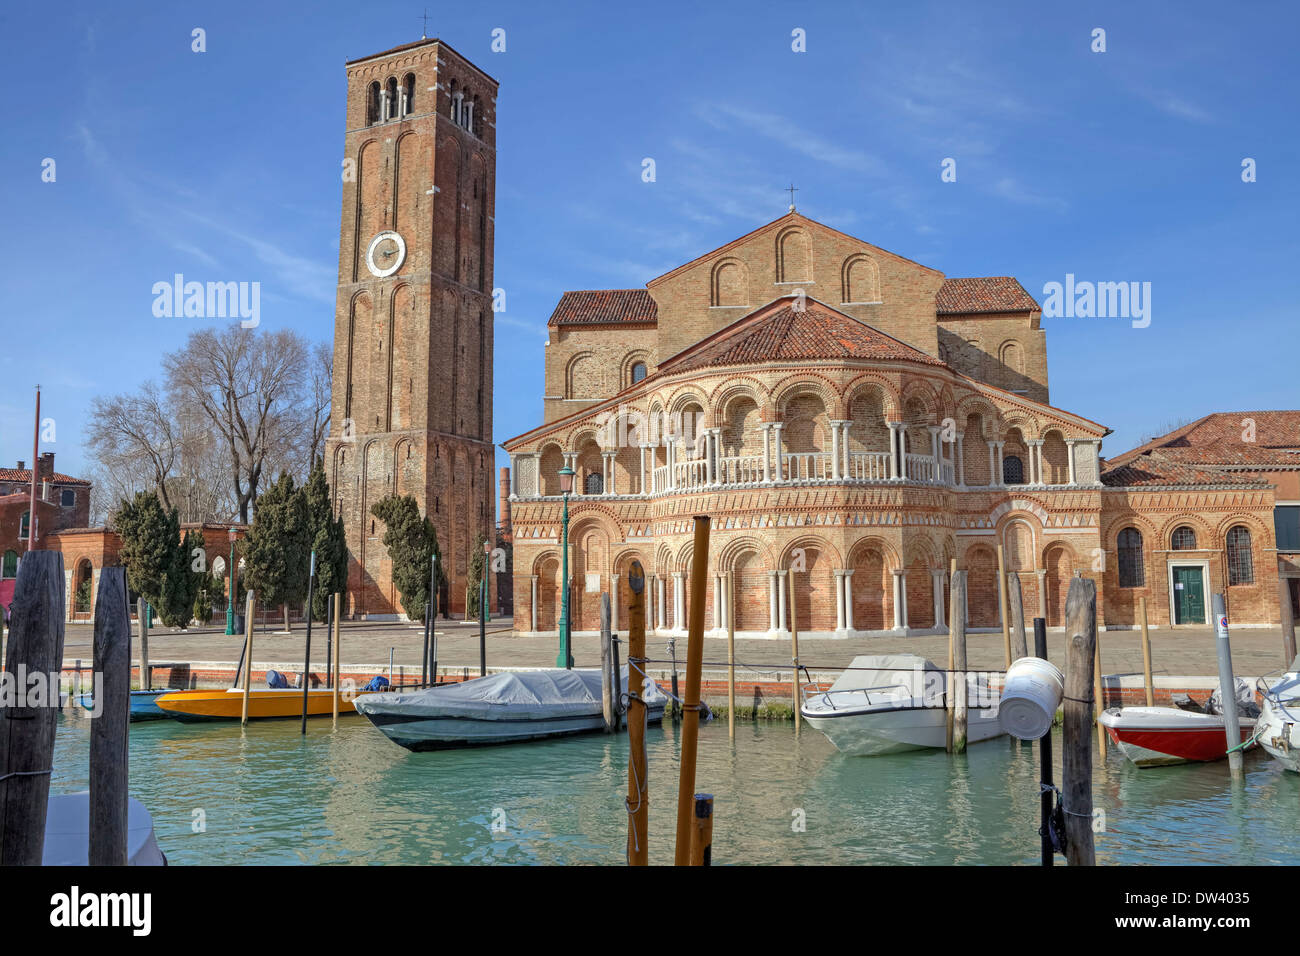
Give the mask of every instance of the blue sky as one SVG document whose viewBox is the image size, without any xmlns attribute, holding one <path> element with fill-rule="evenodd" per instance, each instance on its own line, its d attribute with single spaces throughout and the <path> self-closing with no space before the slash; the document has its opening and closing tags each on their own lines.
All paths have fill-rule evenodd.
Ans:
<svg viewBox="0 0 1300 956">
<path fill-rule="evenodd" d="M 1052 403 L 1113 427 L 1103 451 L 1115 455 L 1163 424 L 1213 411 L 1300 407 L 1297 368 L 1298 205 L 1296 7 L 1288 4 L 1134 3 L 543 4 L 487 2 L 429 7 L 430 29 L 499 80 L 495 285 L 506 290 L 508 310 L 497 316 L 495 437 L 499 442 L 541 423 L 544 323 L 564 289 L 633 287 L 785 213 L 792 180 L 800 212 L 952 276 L 1013 274 L 1042 302 L 1044 283 L 1077 279 L 1151 282 L 1151 325 L 1137 330 L 1125 319 L 1046 319 Z M 0 13 L 5 133 L 0 149 L 4 338 L 0 361 L 0 463 L 30 458 L 32 385 L 44 385 L 44 414 L 55 417 L 58 470 L 77 474 L 91 396 L 134 389 L 200 320 L 153 317 L 151 286 L 179 272 L 194 280 L 260 281 L 262 326 L 292 328 L 317 341 L 331 337 L 337 265 L 346 61 L 420 38 L 422 3 L 104 3 L 7 4 Z M 191 52 L 192 28 L 206 29 L 207 53 Z M 657 182 L 641 182 L 642 158 L 656 159 Z M 492 29 L 506 30 L 506 53 L 490 52 Z M 957 182 L 940 181 L 941 161 L 956 159 Z M 1244 157 L 1256 160 L 1258 182 L 1241 182 Z M 57 182 L 40 181 L 44 158 L 57 160 Z M 1096 27 L 1106 30 L 1106 53 L 1090 51 Z M 805 30 L 807 52 L 791 51 L 793 29 Z"/>
</svg>

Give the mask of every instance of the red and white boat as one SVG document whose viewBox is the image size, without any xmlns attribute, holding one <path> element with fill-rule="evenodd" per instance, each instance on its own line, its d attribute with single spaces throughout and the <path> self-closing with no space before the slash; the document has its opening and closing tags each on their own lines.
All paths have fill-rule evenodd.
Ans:
<svg viewBox="0 0 1300 956">
<path fill-rule="evenodd" d="M 1107 709 L 1097 718 L 1112 740 L 1126 757 L 1139 767 L 1163 766 L 1188 762 L 1212 761 L 1224 758 L 1227 754 L 1225 719 L 1221 714 L 1200 712 L 1165 706 L 1139 706 Z M 1242 743 L 1249 740 L 1255 732 L 1256 719 L 1245 715 L 1238 715 Z"/>
</svg>

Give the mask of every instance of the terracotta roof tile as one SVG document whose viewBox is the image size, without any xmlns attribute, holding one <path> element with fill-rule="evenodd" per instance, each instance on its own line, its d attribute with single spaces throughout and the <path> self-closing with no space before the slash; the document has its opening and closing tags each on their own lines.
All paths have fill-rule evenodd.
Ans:
<svg viewBox="0 0 1300 956">
<path fill-rule="evenodd" d="M 20 482 L 30 485 L 32 478 L 31 469 L 0 468 L 0 481 L 11 482 Z M 85 486 L 90 486 L 91 482 L 59 473 L 52 473 L 49 480 L 54 484 L 61 484 Z"/>
<path fill-rule="evenodd" d="M 942 366 L 941 361 L 815 300 L 806 298 L 803 310 L 795 309 L 795 300 L 786 297 L 768 305 L 661 364 L 659 373 L 675 373 L 713 366 L 751 365 L 774 361 L 854 359 L 892 359 Z"/>
<path fill-rule="evenodd" d="M 1102 484 L 1111 487 L 1150 487 L 1176 485 L 1233 485 L 1265 487 L 1268 483 L 1250 475 L 1237 472 L 1217 471 L 1193 467 L 1178 462 L 1168 461 L 1157 455 L 1143 455 L 1118 465 L 1103 461 Z"/>
<path fill-rule="evenodd" d="M 625 289 L 621 290 L 586 290 L 565 292 L 548 322 L 548 326 L 589 325 L 631 323 L 657 323 L 657 304 L 646 289 Z"/>
<path fill-rule="evenodd" d="M 1039 306 L 1014 277 L 1002 276 L 993 277 L 947 278 L 936 296 L 936 313 L 941 314 L 970 314 L 1025 311 L 1038 311 Z"/>
<path fill-rule="evenodd" d="M 1300 465 L 1300 410 L 1275 410 L 1213 413 L 1152 440 L 1113 459 L 1116 464 L 1154 453 L 1166 460 L 1194 465 L 1243 468 Z"/>
</svg>

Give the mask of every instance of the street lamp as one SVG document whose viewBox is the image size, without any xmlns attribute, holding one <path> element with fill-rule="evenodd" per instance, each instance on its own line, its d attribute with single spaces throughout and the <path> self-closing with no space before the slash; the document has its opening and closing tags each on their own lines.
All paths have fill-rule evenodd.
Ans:
<svg viewBox="0 0 1300 956">
<path fill-rule="evenodd" d="M 228 537 L 230 545 L 230 558 L 229 571 L 230 575 L 229 596 L 226 617 L 226 635 L 235 635 L 236 574 L 237 576 L 237 567 L 235 561 L 235 546 L 237 538 L 236 530 L 233 526 L 228 529 Z"/>
<path fill-rule="evenodd" d="M 574 663 L 570 644 L 568 561 L 568 498 L 572 490 L 576 472 L 566 465 L 558 473 L 561 493 L 564 500 L 562 519 L 562 600 L 559 624 L 560 648 L 556 666 L 571 669 Z"/>
</svg>

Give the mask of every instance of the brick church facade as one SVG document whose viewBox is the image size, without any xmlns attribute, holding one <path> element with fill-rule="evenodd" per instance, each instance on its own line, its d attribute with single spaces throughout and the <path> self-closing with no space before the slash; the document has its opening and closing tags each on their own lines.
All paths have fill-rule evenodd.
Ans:
<svg viewBox="0 0 1300 956">
<path fill-rule="evenodd" d="M 1133 628 L 1142 597 L 1152 626 L 1206 625 L 1213 592 L 1225 592 L 1233 626 L 1277 626 L 1286 589 L 1300 583 L 1300 553 L 1279 553 L 1274 521 L 1300 499 L 1300 413 L 1242 413 L 1106 460 L 1101 453 L 1106 426 L 1051 404 L 1040 305 L 1011 277 L 952 278 L 808 219 L 791 213 L 636 289 L 566 292 L 550 320 L 543 425 L 503 444 L 512 459 L 510 496 L 516 633 L 555 633 L 560 602 L 560 467 L 578 471 L 570 507 L 570 600 L 575 631 L 597 629 L 600 591 L 625 604 L 628 567 L 638 559 L 647 573 L 650 627 L 676 634 L 685 628 L 693 514 L 711 514 L 707 628 L 725 632 L 724 574 L 735 580 L 735 629 L 743 636 L 786 636 L 792 624 L 787 574 L 795 575 L 798 629 L 828 635 L 921 633 L 945 628 L 950 563 L 968 572 L 970 626 L 1000 627 L 996 549 L 1020 581 L 1027 614 L 1061 625 L 1069 581 L 1076 573 L 1097 580 L 1099 625 Z M 1248 442 L 1242 419 L 1260 418 Z"/>
<path fill-rule="evenodd" d="M 350 555 L 347 608 L 350 616 L 389 617 L 402 613 L 379 520 L 371 514 L 372 505 L 389 494 L 412 495 L 435 524 L 448 583 L 440 606 L 463 614 L 468 561 L 480 533 L 492 539 L 495 522 L 494 446 L 492 440 L 492 319 L 496 81 L 437 39 L 426 39 L 348 63 L 339 270 L 335 322 L 331 436 L 326 449 L 328 476 L 345 526 Z"/>
</svg>

